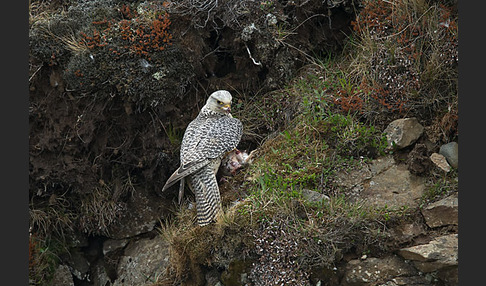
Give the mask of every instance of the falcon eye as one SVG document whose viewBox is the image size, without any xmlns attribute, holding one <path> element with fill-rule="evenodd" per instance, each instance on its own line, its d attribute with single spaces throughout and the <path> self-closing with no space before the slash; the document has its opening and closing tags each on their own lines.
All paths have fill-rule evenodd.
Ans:
<svg viewBox="0 0 486 286">
<path fill-rule="evenodd" d="M 222 102 L 218 100 L 217 102 L 219 105 L 223 105 L 223 102 Z"/>
</svg>

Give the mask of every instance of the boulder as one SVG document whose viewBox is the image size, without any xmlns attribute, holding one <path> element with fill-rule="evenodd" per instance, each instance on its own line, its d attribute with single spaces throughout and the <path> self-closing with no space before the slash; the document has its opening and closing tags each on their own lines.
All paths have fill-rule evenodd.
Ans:
<svg viewBox="0 0 486 286">
<path fill-rule="evenodd" d="M 402 276 L 407 277 L 416 275 L 417 271 L 403 260 L 395 255 L 392 255 L 381 258 L 368 258 L 365 260 L 352 260 L 347 263 L 341 285 L 345 286 L 352 285 L 378 285 Z"/>
<path fill-rule="evenodd" d="M 126 247 L 118 263 L 117 275 L 117 279 L 113 282 L 112 286 L 133 285 L 153 285 L 157 278 L 164 274 L 169 261 L 168 250 L 168 244 L 159 234 L 152 239 L 144 238 L 130 242 Z"/>
<path fill-rule="evenodd" d="M 427 225 L 432 228 L 448 225 L 458 225 L 458 199 L 457 194 L 455 194 L 433 203 L 429 205 L 421 211 L 425 219 Z"/>
<path fill-rule="evenodd" d="M 105 265 L 105 263 L 100 259 L 93 265 L 92 265 L 91 269 L 92 276 L 93 286 L 104 286 L 111 285 L 111 280 L 107 272 Z"/>
<path fill-rule="evenodd" d="M 387 139 L 389 149 L 402 149 L 411 145 L 416 142 L 418 138 L 422 135 L 424 131 L 424 127 L 419 123 L 417 119 L 413 117 L 414 118 L 408 118 L 398 119 L 393 121 L 388 125 L 384 131 Z"/>
<path fill-rule="evenodd" d="M 452 142 L 445 144 L 440 147 L 439 154 L 443 155 L 447 160 L 447 161 L 452 167 L 457 168 L 458 168 L 458 143 L 456 142 Z"/>
<path fill-rule="evenodd" d="M 458 265 L 458 234 L 450 234 L 438 237 L 426 244 L 413 246 L 411 247 L 400 249 L 397 253 L 405 259 L 413 261 L 416 268 L 422 272 L 427 273 L 440 270 L 447 269 L 447 268 L 452 269 Z"/>
<path fill-rule="evenodd" d="M 401 223 L 394 227 L 390 229 L 390 232 L 393 236 L 396 241 L 400 243 L 404 243 L 412 241 L 412 240 L 425 232 L 425 227 L 422 223 L 416 222 L 409 223 L 405 222 L 401 222 Z"/>
<path fill-rule="evenodd" d="M 416 275 L 417 276 L 402 277 L 398 277 L 394 278 L 387 282 L 382 284 L 378 284 L 377 286 L 407 286 L 411 285 L 418 286 L 427 286 L 431 285 L 430 281 L 425 277 L 424 276 Z"/>
<path fill-rule="evenodd" d="M 393 157 L 389 156 L 384 156 L 386 157 L 381 157 L 374 160 L 372 162 L 369 167 L 371 172 L 371 175 L 376 175 L 388 169 L 395 164 Z"/>
</svg>

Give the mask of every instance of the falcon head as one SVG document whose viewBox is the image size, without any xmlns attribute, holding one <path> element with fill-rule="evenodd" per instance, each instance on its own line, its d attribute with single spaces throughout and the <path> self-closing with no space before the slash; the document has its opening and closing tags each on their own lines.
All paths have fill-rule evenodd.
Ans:
<svg viewBox="0 0 486 286">
<path fill-rule="evenodd" d="M 209 97 L 206 103 L 206 107 L 211 110 L 215 112 L 222 113 L 229 113 L 231 110 L 231 105 L 232 97 L 230 93 L 228 91 L 224 90 L 219 90 L 214 92 L 209 96 Z"/>
</svg>

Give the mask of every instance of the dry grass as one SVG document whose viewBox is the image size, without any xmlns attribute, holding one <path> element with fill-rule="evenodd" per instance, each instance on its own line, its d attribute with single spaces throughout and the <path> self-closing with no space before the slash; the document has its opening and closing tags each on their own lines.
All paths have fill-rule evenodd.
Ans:
<svg viewBox="0 0 486 286">
<path fill-rule="evenodd" d="M 453 14 L 453 9 L 439 3 L 430 3 L 424 0 L 390 1 L 371 1 L 364 1 L 364 7 L 353 24 L 356 38 L 353 46 L 354 52 L 351 57 L 348 70 L 350 79 L 365 91 L 363 100 L 367 102 L 367 112 L 383 110 L 388 113 L 411 114 L 418 114 L 425 119 L 430 120 L 440 112 L 445 113 L 449 107 L 457 111 L 458 34 L 457 14 Z"/>
<path fill-rule="evenodd" d="M 197 226 L 195 217 L 196 213 L 194 208 L 189 209 L 187 206 L 181 206 L 175 212 L 175 216 L 169 220 L 161 223 L 159 231 L 162 236 L 169 244 L 169 259 L 170 263 L 166 272 L 168 275 L 159 279 L 155 285 L 174 285 L 174 283 L 199 283 L 204 280 L 201 267 L 223 267 L 227 268 L 232 259 L 241 256 L 245 244 L 250 243 L 244 228 L 249 226 L 245 217 L 240 216 L 237 206 L 229 207 L 224 207 L 224 211 L 218 216 L 216 222 L 208 226 L 202 227 Z"/>
<path fill-rule="evenodd" d="M 44 238 L 53 235 L 63 240 L 67 232 L 73 231 L 73 226 L 77 215 L 72 211 L 71 204 L 63 195 L 58 196 L 54 195 L 51 195 L 48 206 L 35 206 L 35 208 L 33 203 L 29 208 L 29 229 L 31 233 L 35 233 L 40 237 Z"/>
<path fill-rule="evenodd" d="M 103 183 L 101 186 L 96 188 L 90 193 L 85 195 L 81 198 L 81 202 L 79 218 L 79 225 L 84 232 L 88 234 L 105 235 L 109 236 L 109 227 L 114 223 L 118 222 L 123 213 L 126 209 L 126 204 L 117 200 L 121 195 L 119 194 L 115 194 L 112 186 Z M 126 191 L 121 192 L 129 192 L 130 190 L 125 187 Z"/>
</svg>

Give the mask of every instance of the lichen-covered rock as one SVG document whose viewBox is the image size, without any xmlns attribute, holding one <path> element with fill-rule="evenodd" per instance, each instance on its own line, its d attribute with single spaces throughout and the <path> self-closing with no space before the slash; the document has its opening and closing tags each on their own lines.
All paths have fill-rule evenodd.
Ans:
<svg viewBox="0 0 486 286">
<path fill-rule="evenodd" d="M 418 201 L 422 196 L 425 189 L 425 181 L 423 177 L 416 176 L 409 171 L 405 165 L 395 165 L 372 178 L 365 187 L 360 196 L 364 198 L 372 204 L 376 206 L 400 207 L 403 206 L 413 207 L 418 205 Z"/>
<path fill-rule="evenodd" d="M 75 249 L 75 250 L 70 251 L 70 255 L 67 264 L 73 276 L 77 278 L 78 280 L 82 280 L 89 281 L 90 277 L 89 271 L 90 265 L 90 264 L 83 254 L 79 249 Z"/>
<path fill-rule="evenodd" d="M 393 255 L 381 258 L 376 258 L 372 257 L 364 260 L 352 260 L 347 263 L 343 279 L 341 285 L 345 286 L 352 285 L 378 285 L 399 277 L 406 277 L 416 275 L 417 271 L 411 266 L 397 256 Z"/>
<path fill-rule="evenodd" d="M 131 242 L 126 248 L 118 263 L 117 278 L 113 283 L 112 286 L 131 285 L 152 285 L 155 280 L 164 274 L 169 260 L 168 257 L 168 245 L 159 234 L 153 238 L 144 238 L 137 240 Z"/>
<path fill-rule="evenodd" d="M 388 143 L 388 148 L 402 149 L 411 145 L 423 134 L 424 128 L 418 121 L 417 118 L 402 118 L 394 121 L 389 124 L 384 131 L 386 135 Z"/>
<path fill-rule="evenodd" d="M 57 285 L 74 286 L 74 284 L 73 277 L 70 271 L 68 266 L 64 265 L 59 265 L 54 273 L 54 275 L 51 281 L 52 285 Z"/>
<path fill-rule="evenodd" d="M 302 195 L 305 200 L 311 203 L 320 203 L 322 202 L 330 199 L 329 196 L 326 195 L 318 192 L 306 189 L 303 189 L 302 191 Z"/>
<path fill-rule="evenodd" d="M 168 211 L 168 206 L 161 198 L 154 195 L 143 190 L 138 190 L 128 199 L 127 206 L 130 210 L 123 213 L 116 223 L 110 226 L 107 236 L 114 239 L 125 239 L 154 230 L 155 225 L 159 222 L 160 217 L 163 217 Z"/>
<path fill-rule="evenodd" d="M 398 225 L 392 228 L 390 231 L 396 241 L 400 243 L 405 243 L 410 242 L 415 238 L 421 235 L 426 231 L 425 227 L 422 223 L 416 222 L 409 223 L 407 222 L 403 222 Z"/>
</svg>

